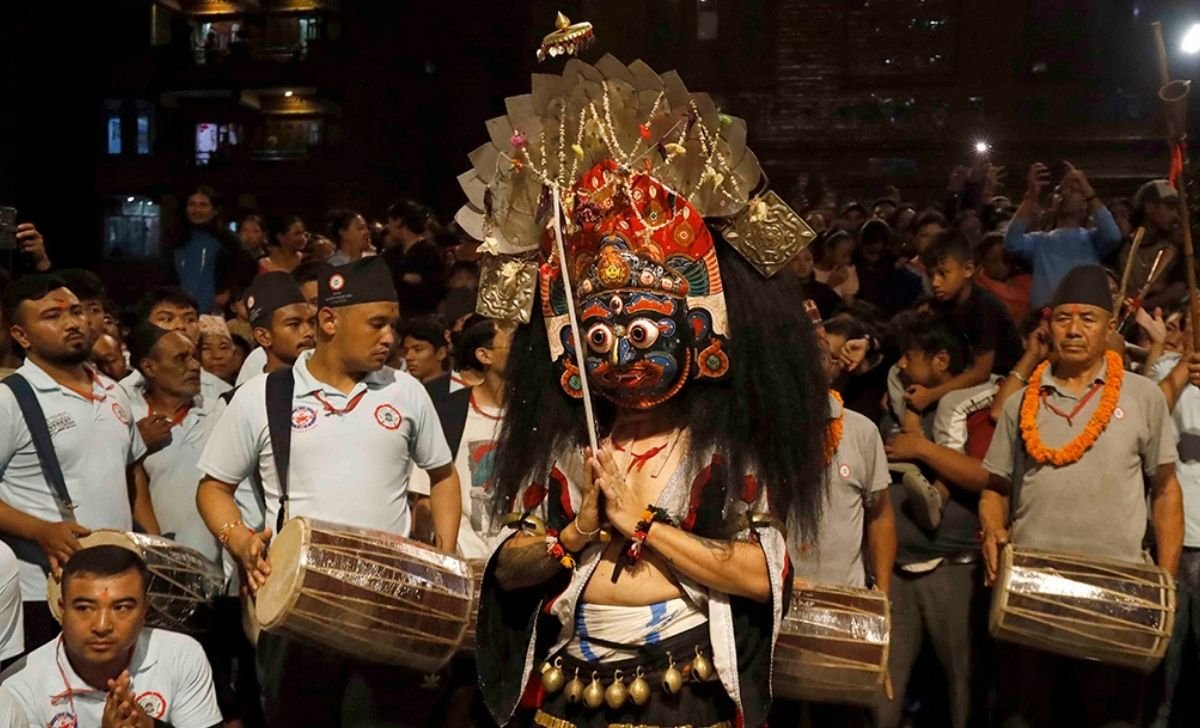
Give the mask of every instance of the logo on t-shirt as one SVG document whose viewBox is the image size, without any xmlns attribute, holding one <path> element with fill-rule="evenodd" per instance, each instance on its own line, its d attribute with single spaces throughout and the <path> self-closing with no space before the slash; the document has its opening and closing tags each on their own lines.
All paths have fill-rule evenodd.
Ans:
<svg viewBox="0 0 1200 728">
<path fill-rule="evenodd" d="M 1122 420 L 1125 416 L 1125 411 L 1120 407 L 1116 407 L 1112 415 L 1118 420 Z"/>
<path fill-rule="evenodd" d="M 49 433 L 52 437 L 62 431 L 73 428 L 76 424 L 72 417 L 66 413 L 58 413 L 47 418 L 47 426 Z"/>
<path fill-rule="evenodd" d="M 116 418 L 124 425 L 129 425 L 130 421 L 129 416 L 124 409 L 119 403 L 114 402 L 112 405 L 112 410 Z"/>
<path fill-rule="evenodd" d="M 841 463 L 838 469 L 839 475 L 844 479 L 849 479 L 852 472 L 850 466 L 845 463 Z"/>
<path fill-rule="evenodd" d="M 310 407 L 301 405 L 294 408 L 291 415 L 292 431 L 304 431 L 310 429 L 316 425 L 318 419 L 316 411 Z"/>
<path fill-rule="evenodd" d="M 389 404 L 383 404 L 376 408 L 374 414 L 375 418 L 379 425 L 389 430 L 395 430 L 399 428 L 403 420 L 402 416 L 395 407 Z"/>
<path fill-rule="evenodd" d="M 167 702 L 159 692 L 148 691 L 139 695 L 137 699 L 138 703 L 143 710 L 151 719 L 160 720 L 165 717 L 167 710 Z"/>
<path fill-rule="evenodd" d="M 54 716 L 47 725 L 47 728 L 77 728 L 78 721 L 75 715 L 69 712 L 62 712 Z"/>
</svg>

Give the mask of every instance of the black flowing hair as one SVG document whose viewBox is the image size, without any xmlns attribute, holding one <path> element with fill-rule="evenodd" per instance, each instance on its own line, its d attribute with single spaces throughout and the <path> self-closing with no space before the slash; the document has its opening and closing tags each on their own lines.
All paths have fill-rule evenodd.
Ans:
<svg viewBox="0 0 1200 728">
<path fill-rule="evenodd" d="M 828 385 L 815 332 L 802 304 L 804 297 L 799 280 L 785 273 L 765 280 L 713 230 L 729 317 L 730 337 L 726 345 L 732 368 L 725 381 L 690 381 L 676 397 L 660 406 L 676 408 L 689 429 L 691 467 L 700 469 L 709 463 L 700 461 L 710 452 L 720 457 L 736 483 L 750 473 L 769 490 L 772 513 L 807 540 L 815 535 L 824 503 L 826 472 L 824 449 L 829 410 Z M 519 490 L 532 482 L 545 482 L 557 456 L 569 448 L 582 448 L 588 443 L 582 403 L 568 397 L 560 387 L 558 372 L 551 362 L 546 330 L 535 304 L 532 322 L 517 329 L 509 353 L 508 371 L 519 374 L 507 379 L 507 410 L 497 442 L 494 475 L 500 495 L 495 501 L 498 511 L 510 508 Z M 597 398 L 595 410 L 601 438 L 611 430 L 616 408 Z"/>
</svg>

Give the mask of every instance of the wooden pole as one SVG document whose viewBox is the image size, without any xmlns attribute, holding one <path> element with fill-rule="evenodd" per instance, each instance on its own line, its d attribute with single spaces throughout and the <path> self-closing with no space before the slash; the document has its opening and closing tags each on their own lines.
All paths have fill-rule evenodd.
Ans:
<svg viewBox="0 0 1200 728">
<path fill-rule="evenodd" d="M 1179 179 L 1177 186 L 1179 215 L 1182 232 L 1189 301 L 1190 318 L 1194 351 L 1200 351 L 1200 292 L 1198 292 L 1192 233 L 1185 180 Z M 1162 87 L 1166 87 L 1170 82 L 1167 54 L 1161 24 L 1156 21 L 1152 25 L 1157 47 L 1159 72 Z M 1173 154 L 1186 137 L 1186 128 L 1175 128 L 1174 117 L 1168 108 L 1167 112 L 1168 139 Z M 1163 91 L 1160 87 L 1160 99 Z M 1187 118 L 1180 115 L 1181 120 Z"/>
<path fill-rule="evenodd" d="M 1121 310 L 1127 297 L 1128 284 L 1132 269 L 1135 262 L 1137 253 L 1144 236 L 1145 230 L 1144 226 L 1139 226 L 1136 230 L 1132 240 L 1130 252 L 1125 264 L 1119 288 L 1117 301 L 1114 307 L 1113 317 L 1120 317 Z"/>
</svg>

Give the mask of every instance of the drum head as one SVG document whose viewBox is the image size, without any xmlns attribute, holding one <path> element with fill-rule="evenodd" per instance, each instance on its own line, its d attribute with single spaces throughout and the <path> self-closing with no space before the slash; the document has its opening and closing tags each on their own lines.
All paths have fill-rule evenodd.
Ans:
<svg viewBox="0 0 1200 728">
<path fill-rule="evenodd" d="M 299 517 L 289 521 L 270 544 L 268 559 L 271 571 L 266 582 L 256 594 L 256 614 L 259 624 L 264 629 L 270 629 L 290 613 L 298 597 L 303 577 L 302 557 L 309 538 L 310 527 L 306 519 Z"/>
<path fill-rule="evenodd" d="M 113 530 L 97 530 L 79 539 L 82 548 L 86 548 L 104 545 L 118 546 L 132 551 L 143 557 L 142 551 L 134 541 L 124 532 Z M 62 596 L 61 589 L 61 583 L 52 574 L 47 576 L 47 599 L 50 610 L 55 619 L 61 623 L 62 619 L 62 609 L 60 602 Z"/>
</svg>

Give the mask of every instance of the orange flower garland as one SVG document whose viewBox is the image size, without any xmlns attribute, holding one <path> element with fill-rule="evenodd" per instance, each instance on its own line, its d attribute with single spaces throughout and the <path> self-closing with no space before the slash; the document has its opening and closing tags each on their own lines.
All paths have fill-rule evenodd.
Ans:
<svg viewBox="0 0 1200 728">
<path fill-rule="evenodd" d="M 1028 453 L 1036 462 L 1061 467 L 1078 461 L 1092 446 L 1108 425 L 1115 411 L 1120 394 L 1123 380 L 1123 359 L 1116 352 L 1106 351 L 1107 374 L 1100 403 L 1082 432 L 1070 442 L 1060 448 L 1050 448 L 1043 443 L 1037 428 L 1037 416 L 1041 402 L 1040 389 L 1043 376 L 1050 362 L 1046 361 L 1039 365 L 1030 375 L 1020 410 L 1020 430 Z"/>
<path fill-rule="evenodd" d="M 838 404 L 840 409 L 838 415 L 828 423 L 824 449 L 824 462 L 827 467 L 833 460 L 841 441 L 844 427 L 844 408 L 843 399 L 837 391 L 830 389 L 829 394 Z"/>
</svg>

